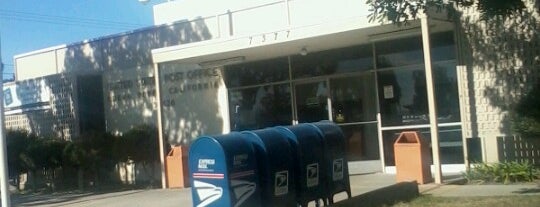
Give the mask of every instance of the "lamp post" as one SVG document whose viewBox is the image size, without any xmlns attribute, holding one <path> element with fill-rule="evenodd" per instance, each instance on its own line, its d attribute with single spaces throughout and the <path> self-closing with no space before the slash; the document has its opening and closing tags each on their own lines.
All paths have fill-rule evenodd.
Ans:
<svg viewBox="0 0 540 207">
<path fill-rule="evenodd" d="M 0 39 L 0 82 L 2 86 L 2 90 L 0 90 L 0 100 L 2 100 L 0 104 L 0 163 L 1 161 L 0 168 L 0 178 L 1 183 L 0 187 L 1 199 L 2 206 L 7 207 L 11 207 L 10 196 L 8 179 L 9 175 L 8 173 L 7 154 L 7 145 L 5 137 L 4 116 L 3 90 L 3 65 L 1 55 L 1 37 Z"/>
</svg>

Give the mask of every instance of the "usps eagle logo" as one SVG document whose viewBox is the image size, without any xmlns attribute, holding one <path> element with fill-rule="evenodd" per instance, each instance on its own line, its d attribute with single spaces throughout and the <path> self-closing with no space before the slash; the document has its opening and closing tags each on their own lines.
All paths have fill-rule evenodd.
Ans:
<svg viewBox="0 0 540 207">
<path fill-rule="evenodd" d="M 199 207 L 203 207 L 207 206 L 212 203 L 221 198 L 223 193 L 223 189 L 214 185 L 207 183 L 195 180 L 194 183 L 194 187 L 201 202 L 201 203 L 196 206 Z"/>
</svg>

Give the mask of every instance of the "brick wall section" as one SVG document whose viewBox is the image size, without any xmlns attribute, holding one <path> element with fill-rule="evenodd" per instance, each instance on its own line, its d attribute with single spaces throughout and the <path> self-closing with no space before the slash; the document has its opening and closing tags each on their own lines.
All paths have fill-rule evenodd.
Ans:
<svg viewBox="0 0 540 207">
<path fill-rule="evenodd" d="M 495 18 L 487 20 L 482 20 L 480 15 L 474 8 L 460 9 L 461 15 L 456 25 L 457 40 L 460 53 L 458 70 L 460 94 L 460 102 L 462 110 L 463 137 L 480 137 L 483 141 L 484 161 L 493 162 L 499 161 L 499 153 L 497 149 L 497 136 L 510 136 L 512 133 L 510 128 L 509 113 L 512 107 L 535 83 L 539 82 L 540 58 L 540 19 L 538 11 L 530 4 L 527 10 L 520 15 L 508 18 Z"/>
</svg>

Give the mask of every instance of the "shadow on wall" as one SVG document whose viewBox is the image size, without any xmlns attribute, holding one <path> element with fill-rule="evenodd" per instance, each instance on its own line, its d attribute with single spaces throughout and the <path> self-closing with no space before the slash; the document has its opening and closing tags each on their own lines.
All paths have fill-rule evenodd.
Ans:
<svg viewBox="0 0 540 207">
<path fill-rule="evenodd" d="M 499 161 L 528 161 L 537 164 L 540 158 L 538 154 L 538 143 L 533 140 L 527 140 L 512 136 L 514 133 L 511 128 L 513 110 L 521 98 L 532 89 L 535 84 L 540 83 L 540 35 L 540 1 L 523 1 L 529 4 L 525 10 L 518 14 L 511 15 L 507 17 L 493 17 L 482 21 L 477 15 L 463 14 L 461 20 L 461 27 L 457 29 L 462 43 L 462 58 L 468 66 L 466 72 L 468 79 L 467 90 L 470 109 L 471 137 L 483 137 L 491 139 L 497 138 Z M 501 137 L 490 137 L 493 133 Z"/>
<path fill-rule="evenodd" d="M 197 65 L 191 64 L 184 64 L 176 62 L 160 64 L 162 102 L 163 126 L 166 141 L 173 145 L 189 145 L 196 138 L 202 135 L 220 134 L 224 132 L 224 118 L 222 115 L 223 110 L 226 110 L 226 105 L 220 106 L 219 100 L 223 100 L 226 96 L 226 90 L 223 81 L 222 70 L 219 68 L 202 68 Z"/>
<path fill-rule="evenodd" d="M 147 28 L 130 33 L 101 38 L 89 42 L 70 45 L 57 56 L 64 57 L 63 62 L 58 66 L 59 70 L 78 76 L 91 75 L 103 75 L 103 97 L 92 97 L 96 99 L 103 99 L 107 132 L 122 133 L 137 125 L 144 124 L 156 124 L 156 112 L 155 85 L 153 77 L 154 64 L 151 55 L 152 49 L 201 41 L 211 39 L 212 35 L 203 18 L 198 18 L 192 21 L 182 21 L 169 25 Z M 77 94 L 83 97 L 84 94 Z"/>
<path fill-rule="evenodd" d="M 463 46 L 462 51 L 469 49 L 463 53 L 463 60 L 467 63 L 468 89 L 471 110 L 471 122 L 479 125 L 472 124 L 472 137 L 477 137 L 481 130 L 499 130 L 501 134 L 512 134 L 510 120 L 510 114 L 516 103 L 539 81 L 540 57 L 540 39 L 538 35 L 540 31 L 540 13 L 532 7 L 517 15 L 513 15 L 505 18 L 501 17 L 494 17 L 483 21 L 477 16 L 462 14 L 461 26 L 458 30 L 462 39 Z M 500 120 L 499 126 L 495 126 L 491 129 L 487 129 L 478 124 L 490 124 L 495 120 Z M 538 2 L 533 7 L 539 7 Z"/>
</svg>

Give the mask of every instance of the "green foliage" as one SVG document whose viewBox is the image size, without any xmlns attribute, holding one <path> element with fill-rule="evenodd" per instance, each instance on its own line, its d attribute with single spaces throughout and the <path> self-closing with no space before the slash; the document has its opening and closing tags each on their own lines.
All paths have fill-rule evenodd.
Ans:
<svg viewBox="0 0 540 207">
<path fill-rule="evenodd" d="M 133 128 L 124 134 L 121 138 L 119 142 L 120 143 L 119 147 L 122 147 L 121 151 L 119 151 L 122 159 L 132 160 L 136 163 L 141 165 L 143 169 L 150 177 L 150 185 L 153 185 L 154 181 L 154 171 L 152 167 L 159 159 L 158 131 L 156 127 L 148 125 L 140 125 Z"/>
<path fill-rule="evenodd" d="M 124 134 L 121 139 L 124 140 L 120 141 L 125 149 L 125 154 L 127 158 L 136 162 L 146 163 L 144 164 L 156 162 L 159 158 L 159 153 L 156 153 L 159 151 L 158 142 L 158 133 L 156 128 L 152 126 L 146 125 L 141 125 L 135 127 Z"/>
<path fill-rule="evenodd" d="M 10 170 L 10 174 L 15 175 L 21 173 L 28 172 L 28 167 L 23 160 L 29 157 L 27 149 L 31 140 L 36 136 L 24 130 L 18 130 L 7 130 L 6 133 L 7 151 L 8 165 Z"/>
<path fill-rule="evenodd" d="M 92 132 L 83 134 L 75 138 L 70 142 L 56 138 L 43 138 L 23 130 L 8 130 L 6 133 L 8 147 L 8 162 L 11 176 L 17 177 L 20 173 L 31 172 L 37 172 L 62 168 L 76 169 L 88 176 L 92 174 L 91 179 L 96 183 L 103 178 L 109 179 L 115 165 L 119 162 L 131 160 L 142 165 L 147 170 L 149 175 L 153 176 L 153 169 L 149 167 L 159 160 L 158 133 L 155 127 L 146 125 L 142 125 L 134 128 L 120 137 L 115 136 L 108 133 L 102 133 Z"/>
<path fill-rule="evenodd" d="M 534 180 L 538 178 L 539 174 L 538 170 L 534 168 L 534 166 L 529 163 L 525 162 L 504 162 L 500 163 L 495 163 L 491 164 L 483 163 L 475 164 L 468 170 L 464 173 L 464 177 L 466 178 L 469 183 L 502 183 L 506 184 L 514 182 L 529 182 Z"/>
<path fill-rule="evenodd" d="M 526 94 L 518 103 L 514 110 L 512 117 L 512 127 L 513 131 L 525 138 L 540 138 L 540 106 L 540 88 L 540 84 L 539 84 Z"/>
<path fill-rule="evenodd" d="M 520 12 L 526 8 L 522 0 L 480 0 L 476 1 L 470 0 L 367 0 L 367 4 L 371 6 L 370 11 L 369 19 L 371 22 L 375 21 L 383 23 L 387 21 L 395 23 L 399 23 L 411 19 L 416 19 L 424 10 L 434 9 L 439 12 L 445 9 L 451 16 L 453 13 L 453 9 L 455 5 L 463 7 L 475 7 L 481 14 L 481 19 L 488 19 L 497 16 L 509 16 Z"/>
</svg>

